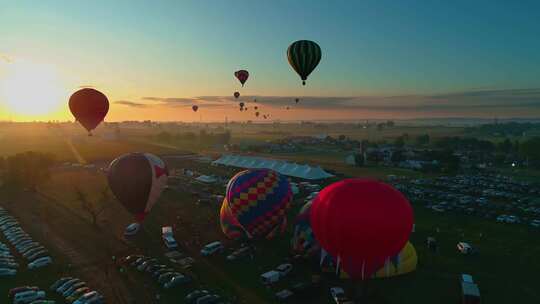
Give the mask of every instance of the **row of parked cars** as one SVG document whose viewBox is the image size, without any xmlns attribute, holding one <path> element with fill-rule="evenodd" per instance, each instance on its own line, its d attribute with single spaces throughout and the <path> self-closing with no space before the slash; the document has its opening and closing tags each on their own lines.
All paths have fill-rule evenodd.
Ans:
<svg viewBox="0 0 540 304">
<path fill-rule="evenodd" d="M 67 303 L 78 304 L 101 304 L 105 303 L 104 298 L 100 293 L 94 290 L 87 286 L 85 282 L 78 278 L 70 277 L 63 277 L 54 282 L 50 287 L 51 291 L 55 292 L 59 294 L 65 299 Z"/>
<path fill-rule="evenodd" d="M 129 255 L 122 259 L 123 263 L 132 267 L 138 271 L 150 274 L 162 288 L 169 289 L 181 285 L 189 283 L 192 281 L 191 277 L 181 273 L 172 268 L 168 265 L 161 263 L 158 259 L 141 255 Z"/>
<path fill-rule="evenodd" d="M 10 289 L 8 293 L 8 297 L 12 302 L 14 304 L 27 304 L 25 303 L 34 304 L 52 304 L 56 303 L 52 300 L 46 300 L 46 292 L 35 286 L 21 286 Z"/>
<path fill-rule="evenodd" d="M 0 230 L 8 241 L 22 257 L 26 260 L 28 269 L 34 269 L 46 266 L 52 263 L 52 259 L 49 255 L 47 249 L 38 242 L 33 240 L 31 236 L 26 233 L 20 226 L 19 222 L 4 209 L 0 207 Z M 3 242 L 0 246 L 2 250 L 0 257 L 0 260 L 5 264 L 0 264 L 0 275 L 15 275 L 18 266 L 8 247 Z"/>
</svg>

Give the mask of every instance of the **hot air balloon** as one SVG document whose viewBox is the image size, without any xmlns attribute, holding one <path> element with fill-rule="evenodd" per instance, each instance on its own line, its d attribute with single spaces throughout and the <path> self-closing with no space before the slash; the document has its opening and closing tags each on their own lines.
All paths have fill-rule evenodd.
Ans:
<svg viewBox="0 0 540 304">
<path fill-rule="evenodd" d="M 258 110 L 258 106 L 254 106 L 254 109 L 257 110 Z"/>
<path fill-rule="evenodd" d="M 295 101 L 296 105 L 299 101 L 299 98 L 296 98 Z"/>
<path fill-rule="evenodd" d="M 236 99 L 239 98 L 240 94 L 239 92 L 234 92 L 234 94 L 233 94 Z"/>
<path fill-rule="evenodd" d="M 312 201 L 308 201 L 301 209 L 295 220 L 294 224 L 294 228 L 293 235 L 291 242 L 292 248 L 294 252 L 301 255 L 305 257 L 309 257 L 314 255 L 320 252 L 320 247 L 318 243 L 313 234 L 310 222 L 310 213 Z"/>
<path fill-rule="evenodd" d="M 88 132 L 89 136 L 91 136 L 91 131 L 97 127 L 102 122 L 109 110 L 109 102 L 106 96 L 101 92 L 91 88 L 83 88 L 72 94 L 69 100 L 69 107 L 71 112 L 76 119 Z"/>
<path fill-rule="evenodd" d="M 226 197 L 230 213 L 238 222 L 249 239 L 271 238 L 278 233 L 282 233 L 285 229 L 287 223 L 286 212 L 290 205 L 292 197 L 291 187 L 287 178 L 277 172 L 267 169 L 255 169 L 240 172 L 231 178 L 227 186 Z"/>
<path fill-rule="evenodd" d="M 312 41 L 306 40 L 300 40 L 293 43 L 288 47 L 287 54 L 288 61 L 291 66 L 298 74 L 301 78 L 304 86 L 305 82 L 310 74 L 316 67 L 319 63 L 321 59 L 321 54 L 322 54 L 320 46 L 316 43 Z"/>
<path fill-rule="evenodd" d="M 265 115 L 262 116 L 264 117 L 262 118 L 267 119 L 267 116 Z"/>
<path fill-rule="evenodd" d="M 239 70 L 234 73 L 235 77 L 239 80 L 243 87 L 245 83 L 249 77 L 249 72 L 246 70 Z"/>
<path fill-rule="evenodd" d="M 239 105 L 242 109 L 243 108 L 245 104 L 243 103 L 245 102 L 240 102 Z"/>
<path fill-rule="evenodd" d="M 286 110 L 289 110 L 291 108 L 288 106 L 287 105 Z"/>
<path fill-rule="evenodd" d="M 157 201 L 167 182 L 168 171 L 165 164 L 161 159 L 154 155 L 149 153 L 128 153 L 117 158 L 110 163 L 108 170 L 108 182 L 111 190 L 118 200 L 128 211 L 134 215 L 138 222 L 142 222 Z"/>
<path fill-rule="evenodd" d="M 223 201 L 222 206 L 220 210 L 220 225 L 223 232 L 228 238 L 236 240 L 247 237 L 244 231 L 236 218 L 232 215 L 226 198 Z"/>
<path fill-rule="evenodd" d="M 367 279 L 376 271 L 391 257 L 397 255 L 407 242 L 412 229 L 413 221 L 413 213 L 412 208 L 406 198 L 397 190 L 391 186 L 381 182 L 367 179 L 347 179 L 332 184 L 323 189 L 314 200 L 311 207 L 310 220 L 315 237 L 324 250 L 337 259 L 338 268 L 342 269 L 355 279 Z"/>
<path fill-rule="evenodd" d="M 255 104 L 257 101 L 257 99 L 254 99 Z"/>
<path fill-rule="evenodd" d="M 197 105 L 193 105 L 192 108 L 192 109 L 195 113 L 196 111 L 197 113 L 198 107 Z"/>
<path fill-rule="evenodd" d="M 258 112 L 255 113 L 256 117 L 259 117 L 260 113 Z"/>
</svg>

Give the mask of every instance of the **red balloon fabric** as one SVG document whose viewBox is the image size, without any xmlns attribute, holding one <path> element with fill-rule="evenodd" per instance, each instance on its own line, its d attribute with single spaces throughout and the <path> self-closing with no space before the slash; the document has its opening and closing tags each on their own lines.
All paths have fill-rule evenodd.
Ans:
<svg viewBox="0 0 540 304">
<path fill-rule="evenodd" d="M 89 132 L 97 127 L 102 122 L 109 110 L 109 102 L 106 96 L 101 92 L 91 88 L 84 88 L 72 94 L 69 100 L 69 106 L 70 110 L 79 123 Z"/>
<path fill-rule="evenodd" d="M 409 202 L 398 190 L 387 184 L 378 181 L 366 179 L 346 179 L 330 185 L 323 189 L 314 200 L 311 209 L 310 220 L 315 237 L 323 249 L 338 260 L 341 268 L 353 278 L 360 279 L 367 279 L 383 265 L 387 259 L 398 254 L 408 240 L 413 227 L 413 211 Z"/>
<path fill-rule="evenodd" d="M 249 76 L 249 72 L 246 70 L 239 70 L 234 73 L 235 77 L 239 80 L 242 86 L 244 86 L 244 85 L 247 80 Z"/>
<path fill-rule="evenodd" d="M 233 94 L 235 98 L 237 98 L 241 95 L 240 94 L 239 92 L 234 92 L 234 94 Z"/>
</svg>

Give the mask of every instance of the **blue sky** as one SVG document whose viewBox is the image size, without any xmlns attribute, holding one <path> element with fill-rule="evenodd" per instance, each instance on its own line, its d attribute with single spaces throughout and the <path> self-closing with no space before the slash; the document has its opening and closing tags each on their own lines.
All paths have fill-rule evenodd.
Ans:
<svg viewBox="0 0 540 304">
<path fill-rule="evenodd" d="M 380 96 L 427 95 L 466 92 L 473 90 L 532 89 L 540 87 L 540 2 L 535 1 L 235 1 L 209 1 L 83 1 L 4 1 L 0 10 L 0 53 L 11 58 L 28 58 L 35 61 L 53 63 L 66 74 L 71 86 L 91 85 L 105 89 L 112 100 L 139 102 L 146 96 L 188 98 L 196 96 L 228 96 L 239 87 L 231 74 L 236 69 L 247 68 L 252 75 L 242 94 L 265 96 Z M 317 41 L 323 50 L 323 60 L 304 88 L 286 61 L 285 52 L 288 45 L 299 38 Z"/>
</svg>

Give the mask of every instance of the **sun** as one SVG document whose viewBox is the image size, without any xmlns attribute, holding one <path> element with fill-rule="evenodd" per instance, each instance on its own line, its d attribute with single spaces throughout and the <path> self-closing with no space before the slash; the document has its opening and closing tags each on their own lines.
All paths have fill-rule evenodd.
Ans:
<svg viewBox="0 0 540 304">
<path fill-rule="evenodd" d="M 15 62 L 8 65 L 5 72 L 0 80 L 0 103 L 5 104 L 6 110 L 15 115 L 24 118 L 28 118 L 45 117 L 49 114 L 57 112 L 61 109 L 65 100 L 66 90 L 59 78 L 54 68 L 50 66 L 37 64 L 26 62 Z"/>
</svg>

